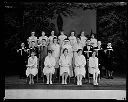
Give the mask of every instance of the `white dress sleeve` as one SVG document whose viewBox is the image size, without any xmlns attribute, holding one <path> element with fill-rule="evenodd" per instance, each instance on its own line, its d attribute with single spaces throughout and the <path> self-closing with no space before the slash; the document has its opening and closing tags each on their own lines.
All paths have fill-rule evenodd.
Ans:
<svg viewBox="0 0 128 102">
<path fill-rule="evenodd" d="M 86 64 L 86 60 L 84 56 L 82 54 L 82 61 L 81 59 L 82 63 L 82 66 L 85 66 Z"/>
<path fill-rule="evenodd" d="M 46 57 L 44 63 L 45 66 L 48 66 L 48 57 Z"/>
</svg>

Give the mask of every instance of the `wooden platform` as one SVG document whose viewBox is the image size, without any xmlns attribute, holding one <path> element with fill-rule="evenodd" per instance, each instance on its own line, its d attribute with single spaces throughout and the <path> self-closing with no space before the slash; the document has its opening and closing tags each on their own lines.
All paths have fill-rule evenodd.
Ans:
<svg viewBox="0 0 128 102">
<path fill-rule="evenodd" d="M 38 84 L 35 79 L 35 84 L 33 85 L 28 85 L 30 84 L 26 83 L 26 79 L 20 79 L 19 76 L 7 76 L 9 77 L 5 77 L 5 89 L 43 89 L 43 90 L 45 89 L 50 90 L 48 89 L 52 90 L 50 89 L 54 90 L 58 89 L 59 90 L 126 90 L 126 78 L 118 77 L 113 78 L 115 79 L 108 79 L 102 78 L 100 81 L 99 86 L 93 86 L 90 82 L 89 84 L 87 79 L 83 79 L 83 85 L 81 86 L 77 86 L 75 82 L 74 84 L 74 78 L 71 78 L 71 82 L 66 85 L 63 85 L 56 80 L 55 81 L 52 85 L 47 85 L 47 84 L 42 82 L 42 79 L 39 79 Z"/>
</svg>

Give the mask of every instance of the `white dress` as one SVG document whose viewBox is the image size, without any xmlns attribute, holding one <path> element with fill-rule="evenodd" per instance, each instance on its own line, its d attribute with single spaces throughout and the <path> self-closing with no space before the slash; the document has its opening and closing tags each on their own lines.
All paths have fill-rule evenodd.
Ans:
<svg viewBox="0 0 128 102">
<path fill-rule="evenodd" d="M 69 44 L 65 44 L 62 46 L 62 50 L 64 50 L 66 47 L 68 50 L 68 52 L 72 59 L 73 55 L 73 47 Z M 62 51 L 62 52 L 63 52 L 64 51 Z"/>
<path fill-rule="evenodd" d="M 69 39 L 72 47 L 73 46 L 74 46 L 75 43 L 77 43 L 76 37 L 74 36 L 70 36 Z"/>
<path fill-rule="evenodd" d="M 82 45 L 84 47 L 87 39 L 88 38 L 84 36 L 80 36 Z"/>
<path fill-rule="evenodd" d="M 40 36 L 39 39 L 39 43 L 41 43 L 42 39 L 45 39 L 47 43 L 48 37 L 46 36 Z"/>
<path fill-rule="evenodd" d="M 28 39 L 29 45 L 29 49 L 32 45 L 32 43 L 30 42 L 34 41 L 36 46 L 37 46 L 37 37 L 35 36 L 30 36 Z"/>
<path fill-rule="evenodd" d="M 60 57 L 59 61 L 60 69 L 60 75 L 61 77 L 63 73 L 65 72 L 69 73 L 67 74 L 70 75 L 70 69 L 69 68 L 71 64 L 71 59 L 69 55 L 68 55 L 65 57 L 63 53 Z"/>
<path fill-rule="evenodd" d="M 38 72 L 37 65 L 37 57 L 35 55 L 34 59 L 31 57 L 28 58 L 28 66 L 29 66 L 26 71 L 26 75 L 28 78 L 29 74 L 30 74 L 34 75 L 35 77 Z"/>
<path fill-rule="evenodd" d="M 54 42 L 51 46 L 51 48 L 52 52 L 53 50 L 52 55 L 55 59 L 56 63 L 55 68 L 58 68 L 59 67 L 59 63 L 57 62 L 59 62 L 60 52 L 60 45 L 58 44 L 54 44 Z"/>
<path fill-rule="evenodd" d="M 88 69 L 90 74 L 92 74 L 96 73 L 100 74 L 100 71 L 98 67 L 98 58 L 96 56 L 95 58 L 91 57 L 89 59 L 89 69 Z"/>
<path fill-rule="evenodd" d="M 45 66 L 43 70 L 44 75 L 51 73 L 54 74 L 55 70 L 54 65 L 55 67 L 55 58 L 51 56 L 52 57 L 47 56 L 45 59 L 44 64 Z M 48 68 L 48 66 L 49 66 L 49 67 Z"/>
<path fill-rule="evenodd" d="M 92 42 L 93 47 L 97 47 L 97 39 L 94 38 L 93 40 L 91 37 L 90 42 L 91 44 Z"/>
<path fill-rule="evenodd" d="M 57 38 L 60 40 L 60 45 L 62 45 L 64 41 L 67 37 L 66 35 L 61 35 Z"/>
<path fill-rule="evenodd" d="M 86 71 L 85 69 L 86 61 L 85 57 L 82 55 L 78 56 L 78 54 L 75 58 L 75 71 L 74 69 L 75 73 L 75 77 L 76 76 L 80 74 L 84 77 L 85 77 Z"/>
</svg>

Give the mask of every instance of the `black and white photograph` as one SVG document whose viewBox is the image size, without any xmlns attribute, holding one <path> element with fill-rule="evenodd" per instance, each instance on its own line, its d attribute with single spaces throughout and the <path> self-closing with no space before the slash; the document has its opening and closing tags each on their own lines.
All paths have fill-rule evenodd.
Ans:
<svg viewBox="0 0 128 102">
<path fill-rule="evenodd" d="M 14 1 L 4 0 L 4 29 L 5 36 L 3 46 L 4 44 L 4 53 L 5 63 L 3 68 L 5 71 L 4 80 L 5 78 L 5 96 L 3 100 L 10 99 L 105 99 L 126 100 L 126 92 L 127 61 L 127 50 L 128 46 L 127 33 L 127 24 L 128 20 L 127 15 L 127 2 L 67 2 L 58 2 L 60 1 L 53 2 L 33 1 L 29 2 L 25 1 Z"/>
</svg>

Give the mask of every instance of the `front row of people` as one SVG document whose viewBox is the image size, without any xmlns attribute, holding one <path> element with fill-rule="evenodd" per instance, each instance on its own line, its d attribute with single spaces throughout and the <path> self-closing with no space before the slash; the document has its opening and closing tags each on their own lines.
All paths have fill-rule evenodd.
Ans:
<svg viewBox="0 0 128 102">
<path fill-rule="evenodd" d="M 75 56 L 75 63 L 74 70 L 75 76 L 77 79 L 77 85 L 82 85 L 82 78 L 85 77 L 86 73 L 86 69 L 85 67 L 86 63 L 86 59 L 85 58 L 83 54 L 82 56 L 82 49 L 78 49 L 77 52 L 77 54 Z M 66 47 L 63 51 L 63 54 L 60 56 L 59 61 L 60 69 L 60 73 L 59 73 L 62 78 L 62 84 L 67 84 L 67 77 L 70 76 L 71 57 L 68 52 L 68 50 Z M 52 76 L 55 72 L 55 69 L 56 61 L 55 57 L 52 56 L 52 51 L 50 50 L 48 50 L 48 55 L 45 59 L 44 63 L 43 74 L 46 75 L 47 79 L 47 83 L 45 84 L 52 84 Z M 34 84 L 34 82 L 33 78 L 38 72 L 37 66 L 38 60 L 36 56 L 35 57 L 35 52 L 32 52 L 31 55 L 32 56 L 28 58 L 28 63 L 26 72 L 27 78 L 29 75 L 29 84 Z M 96 52 L 95 51 L 92 53 L 92 57 L 89 58 L 89 63 L 88 70 L 89 74 L 92 74 L 93 76 L 93 85 L 98 85 L 97 78 L 98 80 L 98 74 L 100 74 L 100 71 L 98 67 L 98 59 L 99 58 L 95 57 Z"/>
</svg>

